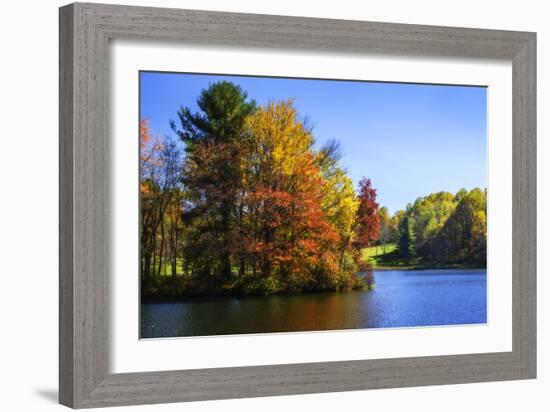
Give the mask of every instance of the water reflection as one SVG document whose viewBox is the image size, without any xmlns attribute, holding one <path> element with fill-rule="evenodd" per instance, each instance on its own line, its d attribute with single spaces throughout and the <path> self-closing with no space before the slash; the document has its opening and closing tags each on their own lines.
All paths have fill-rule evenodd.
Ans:
<svg viewBox="0 0 550 412">
<path fill-rule="evenodd" d="M 418 326 L 486 323 L 486 270 L 425 270 L 421 271 L 376 271 L 376 289 L 372 291 L 333 292 L 302 295 L 212 299 L 171 303 L 150 303 L 142 305 L 141 332 L 143 338 L 279 332 Z"/>
</svg>

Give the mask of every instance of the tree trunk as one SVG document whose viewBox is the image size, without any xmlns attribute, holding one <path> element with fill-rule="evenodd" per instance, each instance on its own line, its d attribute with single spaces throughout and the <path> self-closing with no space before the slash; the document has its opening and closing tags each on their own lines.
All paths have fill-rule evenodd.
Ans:
<svg viewBox="0 0 550 412">
<path fill-rule="evenodd" d="M 164 250 L 164 241 L 165 243 L 164 234 L 164 222 L 161 222 L 161 237 L 160 241 L 159 260 L 157 272 L 157 276 L 161 277 L 160 276 L 162 266 Z"/>
<path fill-rule="evenodd" d="M 177 248 L 178 244 L 177 227 L 177 222 L 176 224 L 173 235 L 172 256 L 172 276 L 174 279 L 177 275 Z"/>
</svg>

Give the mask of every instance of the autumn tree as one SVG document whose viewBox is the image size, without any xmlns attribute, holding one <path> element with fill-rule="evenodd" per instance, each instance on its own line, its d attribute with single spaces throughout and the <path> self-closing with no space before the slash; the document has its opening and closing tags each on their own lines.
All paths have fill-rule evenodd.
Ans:
<svg viewBox="0 0 550 412">
<path fill-rule="evenodd" d="M 153 274 L 156 264 L 156 274 L 159 274 L 168 248 L 165 235 L 165 227 L 166 211 L 179 195 L 181 176 L 181 152 L 176 143 L 167 138 L 162 139 L 158 136 L 153 136 L 147 119 L 141 119 L 140 126 L 139 146 L 140 150 L 140 231 L 141 273 L 144 279 L 148 279 Z"/>
<path fill-rule="evenodd" d="M 317 154 L 316 159 L 321 171 L 323 198 L 322 196 L 321 206 L 332 226 L 336 229 L 339 234 L 340 240 L 339 251 L 340 249 L 340 266 L 344 265 L 346 260 L 350 260 L 352 252 L 351 247 L 353 241 L 355 222 L 359 205 L 359 201 L 356 195 L 351 178 L 347 175 L 346 170 L 342 168 L 339 164 L 342 154 L 341 148 L 339 144 L 336 140 L 330 140 L 323 146 Z"/>
<path fill-rule="evenodd" d="M 248 147 L 246 183 L 247 201 L 246 207 L 249 229 L 243 235 L 242 245 L 246 245 L 251 255 L 252 270 L 256 271 L 256 263 L 264 280 L 271 279 L 284 284 L 286 288 L 293 290 L 307 288 L 319 283 L 321 277 L 329 272 L 338 273 L 337 257 L 333 246 L 339 243 L 339 234 L 330 223 L 322 207 L 323 195 L 323 179 L 312 150 L 314 141 L 311 132 L 299 119 L 294 104 L 290 101 L 272 102 L 258 110 L 247 119 Z"/>
<path fill-rule="evenodd" d="M 140 184 L 140 238 L 141 274 L 143 279 L 147 278 L 151 273 L 151 268 L 154 251 L 157 227 L 158 227 L 159 215 L 156 202 L 158 195 L 158 190 L 156 182 L 157 168 L 160 162 L 158 158 L 158 154 L 162 146 L 158 140 L 151 135 L 148 118 L 140 120 L 139 135 L 139 162 Z"/>
<path fill-rule="evenodd" d="M 375 240 L 377 240 L 380 232 L 380 217 L 378 213 L 379 204 L 376 201 L 376 189 L 373 188 L 370 179 L 364 178 L 359 182 L 359 193 L 358 197 L 359 201 L 359 206 L 357 212 L 355 233 L 356 235 L 355 242 L 358 247 L 366 247 L 372 245 Z"/>
</svg>

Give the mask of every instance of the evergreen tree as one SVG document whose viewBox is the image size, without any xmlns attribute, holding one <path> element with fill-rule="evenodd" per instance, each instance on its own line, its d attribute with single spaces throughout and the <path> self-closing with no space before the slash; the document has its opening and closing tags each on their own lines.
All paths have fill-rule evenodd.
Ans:
<svg viewBox="0 0 550 412">
<path fill-rule="evenodd" d="M 238 194 L 241 190 L 241 144 L 246 118 L 256 110 L 255 101 L 247 101 L 247 93 L 231 82 L 222 81 L 212 84 L 200 93 L 197 103 L 200 109 L 200 113 L 192 113 L 190 109 L 182 107 L 178 113 L 181 129 L 171 120 L 171 127 L 185 144 L 187 156 L 184 166 L 184 184 L 193 206 L 187 213 L 188 219 L 192 219 L 197 226 L 197 237 L 194 241 L 196 254 L 210 256 L 205 261 L 204 273 L 208 274 L 212 268 L 225 282 L 231 277 L 232 239 L 236 230 L 239 211 L 237 200 Z M 217 257 L 213 263 L 211 257 Z"/>
<path fill-rule="evenodd" d="M 402 219 L 400 223 L 399 232 L 400 230 L 400 236 L 398 244 L 399 251 L 401 255 L 405 259 L 411 259 L 416 257 L 416 239 L 414 231 L 413 221 L 409 216 L 405 215 Z"/>
</svg>

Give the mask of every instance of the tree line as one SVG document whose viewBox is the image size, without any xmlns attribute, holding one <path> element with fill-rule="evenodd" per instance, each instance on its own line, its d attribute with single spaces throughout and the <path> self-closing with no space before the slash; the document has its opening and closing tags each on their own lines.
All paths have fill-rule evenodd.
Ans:
<svg viewBox="0 0 550 412">
<path fill-rule="evenodd" d="M 386 208 L 380 208 L 379 212 L 381 227 L 378 243 L 397 243 L 399 254 L 405 263 L 414 263 L 441 267 L 456 265 L 482 268 L 486 267 L 487 221 L 486 211 L 487 203 L 487 191 L 479 188 L 475 188 L 470 191 L 462 189 L 455 194 L 443 191 L 419 198 L 413 203 L 408 205 L 405 210 L 399 210 L 391 217 Z"/>
<path fill-rule="evenodd" d="M 177 120 L 170 122 L 174 137 L 154 135 L 147 119 L 140 120 L 140 264 L 142 295 L 162 298 L 211 295 L 254 294 L 354 289 L 371 287 L 374 281 L 371 268 L 362 258 L 362 249 L 377 243 L 398 243 L 400 256 L 407 261 L 433 262 L 442 265 L 453 263 L 481 264 L 485 258 L 485 192 L 478 189 L 453 194 L 442 192 L 418 199 L 405 210 L 391 215 L 376 202 L 377 191 L 368 177 L 361 180 L 356 191 L 353 182 L 341 164 L 342 153 L 339 143 L 333 139 L 317 150 L 312 129 L 299 115 L 291 99 L 259 105 L 238 86 L 230 82 L 223 81 L 209 85 L 197 98 L 198 112 L 182 106 L 177 112 Z"/>
</svg>

